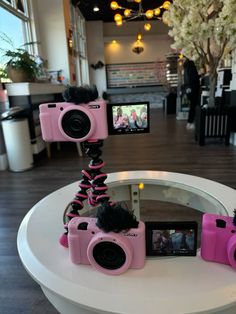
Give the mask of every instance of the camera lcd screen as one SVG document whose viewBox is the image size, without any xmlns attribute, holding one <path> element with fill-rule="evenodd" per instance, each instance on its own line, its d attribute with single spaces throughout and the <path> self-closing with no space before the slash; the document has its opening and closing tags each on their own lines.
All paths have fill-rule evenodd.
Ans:
<svg viewBox="0 0 236 314">
<path fill-rule="evenodd" d="M 146 224 L 146 250 L 147 256 L 183 256 L 195 256 L 197 247 L 197 222 L 148 222 Z"/>
<path fill-rule="evenodd" d="M 132 103 L 109 104 L 109 102 L 107 106 L 108 112 L 108 127 L 110 135 L 121 134 L 129 134 L 146 133 L 150 133 L 150 125 L 149 102 L 136 102 Z"/>
</svg>

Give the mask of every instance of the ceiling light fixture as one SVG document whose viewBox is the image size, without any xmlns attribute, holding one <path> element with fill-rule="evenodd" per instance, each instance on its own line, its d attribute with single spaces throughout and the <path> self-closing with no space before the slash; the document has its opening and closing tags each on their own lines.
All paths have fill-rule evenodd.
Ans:
<svg viewBox="0 0 236 314">
<path fill-rule="evenodd" d="M 149 9 L 145 11 L 143 9 L 142 4 L 142 0 L 133 0 L 132 2 L 139 4 L 137 10 L 120 6 L 116 1 L 112 1 L 110 4 L 111 9 L 115 11 L 116 10 L 120 10 L 119 13 L 115 14 L 114 18 L 114 22 L 115 20 L 117 26 L 121 26 L 122 25 L 124 21 L 130 21 L 136 19 L 144 19 L 145 21 L 153 19 L 161 19 L 161 16 L 164 10 L 168 10 L 170 6 L 170 1 L 164 1 L 164 3 L 160 6 L 153 9 Z M 151 24 L 147 22 L 146 22 L 144 26 L 144 30 L 149 31 L 151 28 Z M 121 11 L 123 13 L 123 17 L 121 13 Z"/>
<path fill-rule="evenodd" d="M 100 11 L 99 7 L 96 5 L 95 5 L 93 9 L 94 12 L 96 12 Z"/>
<path fill-rule="evenodd" d="M 143 34 L 139 33 L 138 32 L 136 41 L 132 50 L 134 53 L 139 54 L 143 52 L 144 50 L 142 42 L 142 35 Z"/>
</svg>

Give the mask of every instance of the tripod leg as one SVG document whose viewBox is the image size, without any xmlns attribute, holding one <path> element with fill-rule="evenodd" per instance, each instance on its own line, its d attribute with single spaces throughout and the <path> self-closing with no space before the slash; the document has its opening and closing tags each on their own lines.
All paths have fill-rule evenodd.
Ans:
<svg viewBox="0 0 236 314">
<path fill-rule="evenodd" d="M 80 157 L 83 157 L 82 148 L 81 150 L 81 145 L 78 141 L 78 143 L 76 143 L 78 153 Z"/>
<path fill-rule="evenodd" d="M 82 170 L 81 172 L 83 179 L 79 183 L 80 190 L 79 190 L 70 204 L 71 209 L 65 213 L 64 218 L 64 223 L 65 233 L 61 236 L 59 241 L 63 246 L 68 247 L 68 223 L 72 218 L 80 216 L 79 212 L 84 206 L 84 200 L 88 199 L 88 205 L 95 206 L 103 202 L 108 201 L 110 197 L 106 194 L 107 188 L 106 184 L 104 182 L 108 176 L 105 173 L 101 172 L 101 168 L 106 164 L 99 158 L 102 154 L 101 148 L 104 142 L 99 140 L 95 142 L 85 142 L 84 145 L 86 149 L 86 153 L 91 159 L 89 165 L 89 170 Z"/>
</svg>

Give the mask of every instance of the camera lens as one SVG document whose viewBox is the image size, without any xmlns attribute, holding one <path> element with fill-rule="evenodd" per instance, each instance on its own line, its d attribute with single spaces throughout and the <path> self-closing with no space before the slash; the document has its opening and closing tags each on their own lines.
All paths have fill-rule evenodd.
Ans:
<svg viewBox="0 0 236 314">
<path fill-rule="evenodd" d="M 73 110 L 66 112 L 63 117 L 61 123 L 63 131 L 70 137 L 76 139 L 84 138 L 89 132 L 91 128 L 91 123 L 89 118 L 83 111 L 77 110 Z"/>
<path fill-rule="evenodd" d="M 93 256 L 97 264 L 106 269 L 113 270 L 121 268 L 124 264 L 126 260 L 126 255 L 123 249 L 118 245 L 112 242 L 109 242 L 105 241 L 96 245 L 93 250 Z"/>
</svg>

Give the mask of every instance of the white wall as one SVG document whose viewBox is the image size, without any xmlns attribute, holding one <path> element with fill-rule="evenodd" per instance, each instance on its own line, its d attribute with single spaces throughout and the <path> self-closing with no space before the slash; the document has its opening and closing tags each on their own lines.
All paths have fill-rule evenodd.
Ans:
<svg viewBox="0 0 236 314">
<path fill-rule="evenodd" d="M 38 34 L 39 38 L 38 39 L 41 43 L 40 47 L 41 55 L 44 59 L 48 60 L 48 68 L 51 70 L 58 70 L 62 69 L 64 76 L 68 79 L 70 78 L 69 69 L 69 61 L 68 56 L 67 41 L 65 20 L 63 4 L 63 0 L 34 0 L 34 8 L 37 13 L 35 17 L 37 20 Z"/>
<path fill-rule="evenodd" d="M 105 43 L 105 60 L 107 64 L 122 63 L 150 62 L 154 62 L 158 60 L 165 60 L 165 56 L 170 50 L 170 45 L 172 41 L 168 35 L 148 35 L 144 34 L 142 42 L 142 46 L 144 50 L 141 54 L 137 54 L 132 51 L 134 44 L 136 40 L 136 37 L 129 36 L 125 37 L 116 37 L 117 43 L 113 44 L 112 42 L 112 38 Z"/>
</svg>

